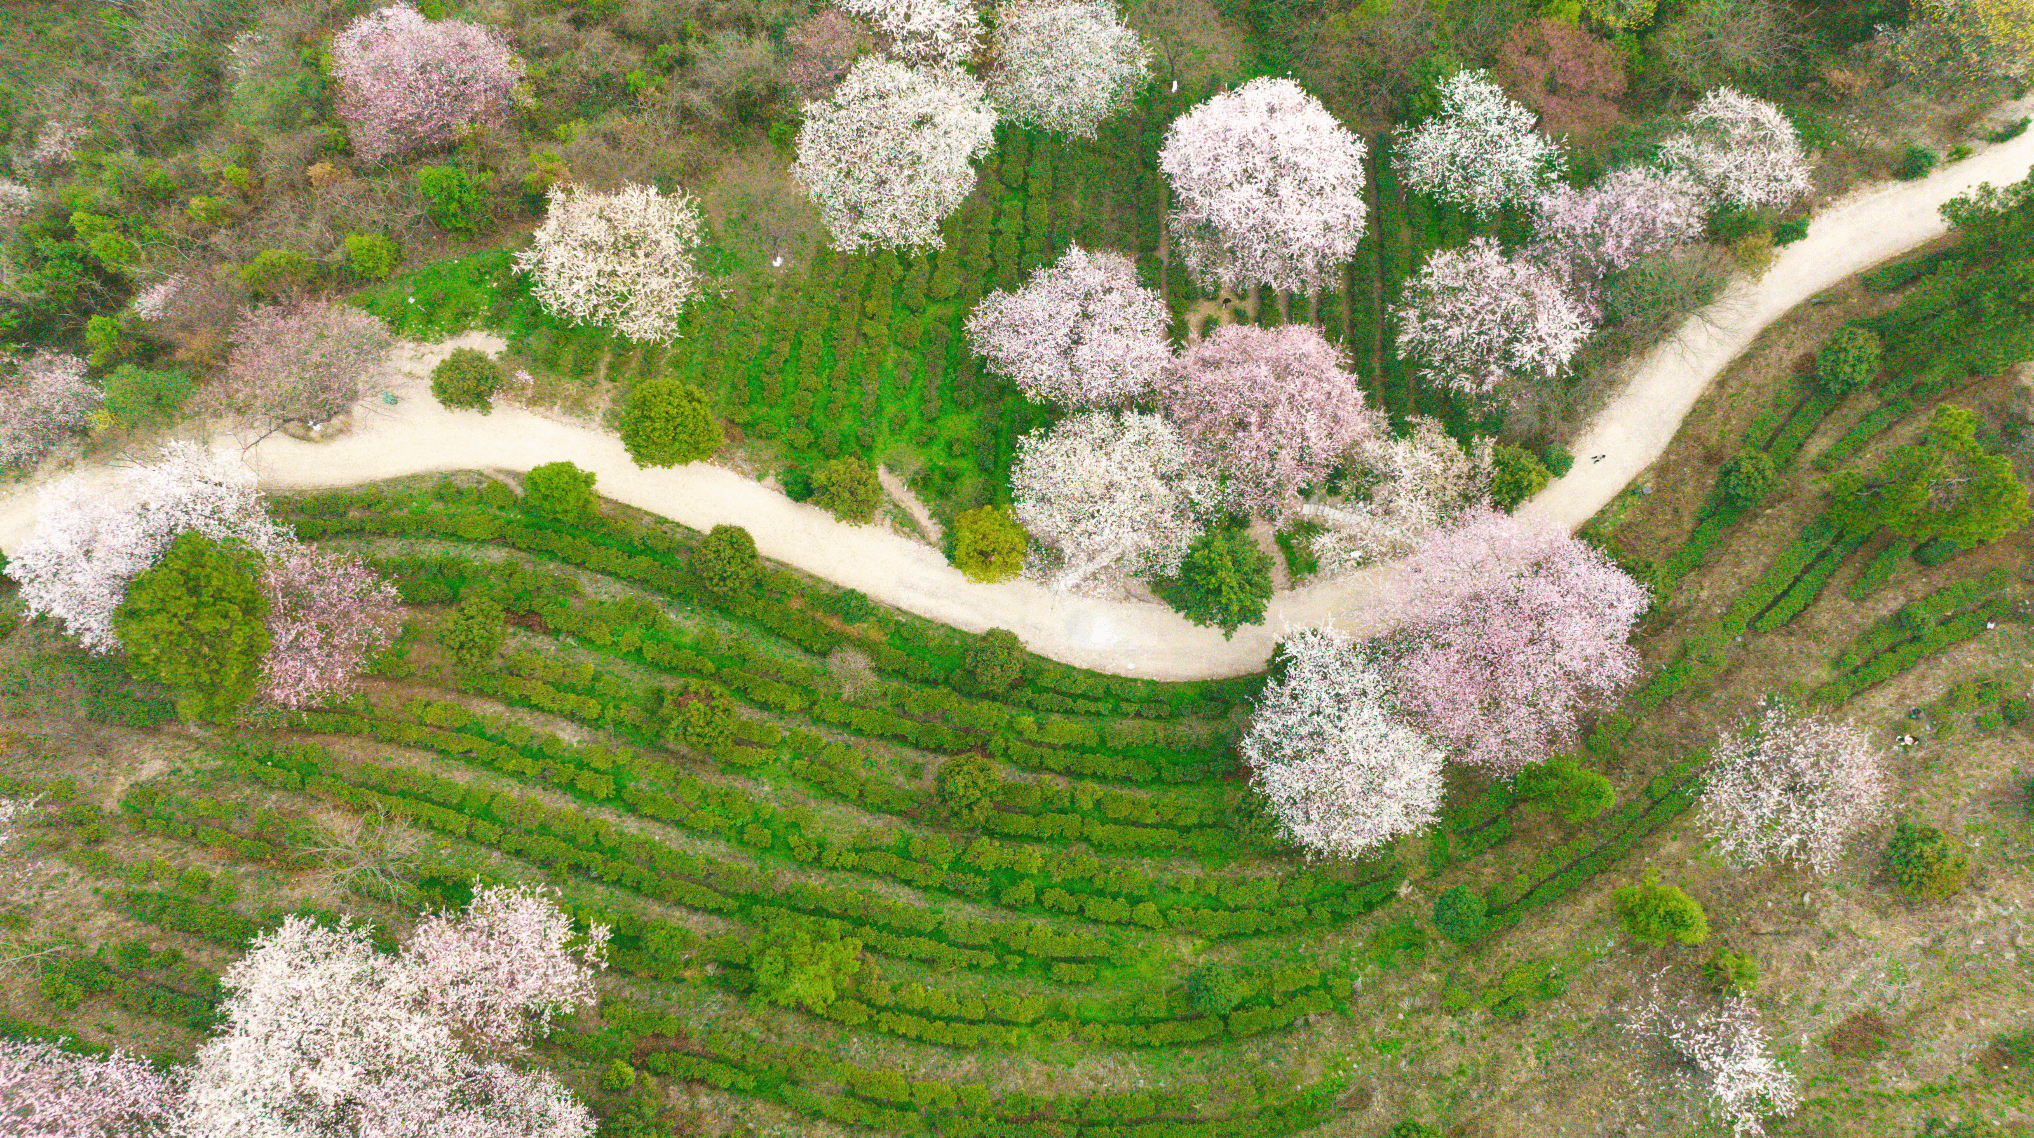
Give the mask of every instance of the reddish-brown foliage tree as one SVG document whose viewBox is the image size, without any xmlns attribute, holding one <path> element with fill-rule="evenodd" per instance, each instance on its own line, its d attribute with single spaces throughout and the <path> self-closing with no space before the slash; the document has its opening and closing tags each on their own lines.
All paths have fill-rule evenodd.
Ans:
<svg viewBox="0 0 2034 1138">
<path fill-rule="evenodd" d="M 1622 59 L 1612 47 L 1574 24 L 1544 17 L 1519 24 L 1498 50 L 1496 70 L 1501 82 L 1516 99 L 1540 113 L 1542 129 L 1552 135 L 1587 135 L 1616 123 L 1621 117 L 1616 101 L 1627 89 Z"/>
</svg>

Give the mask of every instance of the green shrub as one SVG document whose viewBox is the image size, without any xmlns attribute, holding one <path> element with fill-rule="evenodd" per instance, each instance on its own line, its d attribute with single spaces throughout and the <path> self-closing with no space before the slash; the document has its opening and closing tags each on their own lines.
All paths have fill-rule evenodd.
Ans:
<svg viewBox="0 0 2034 1138">
<path fill-rule="evenodd" d="M 416 185 L 426 199 L 426 212 L 432 222 L 442 228 L 474 236 L 488 217 L 488 195 L 486 181 L 475 178 L 461 168 L 448 166 L 427 166 L 417 170 Z"/>
<path fill-rule="evenodd" d="M 736 741 L 740 717 L 735 703 L 723 693 L 695 698 L 682 706 L 672 720 L 671 733 L 698 751 L 708 754 L 714 754 L 733 745 Z"/>
<path fill-rule="evenodd" d="M 1739 453 L 1724 462 L 1718 473 L 1717 489 L 1720 500 L 1733 507 L 1745 509 L 1755 506 L 1771 492 L 1777 480 L 1777 472 L 1771 459 L 1764 451 L 1748 450 Z"/>
<path fill-rule="evenodd" d="M 1704 967 L 1704 977 L 1725 995 L 1749 995 L 1757 987 L 1759 972 L 1756 961 L 1748 954 L 1720 949 Z"/>
<path fill-rule="evenodd" d="M 989 582 L 1008 580 L 1020 573 L 1028 544 L 1028 534 L 1015 520 L 1008 507 L 992 504 L 959 513 L 953 521 L 953 563 L 971 580 Z"/>
<path fill-rule="evenodd" d="M 826 609 L 848 625 L 859 625 L 875 618 L 879 611 L 878 606 L 864 594 L 855 589 L 844 589 L 827 599 Z"/>
<path fill-rule="evenodd" d="M 131 429 L 165 425 L 174 419 L 194 392 L 195 384 L 189 373 L 172 369 L 149 369 L 123 363 L 103 379 L 104 409 L 117 425 Z"/>
<path fill-rule="evenodd" d="M 1394 1125 L 1386 1138 L 1446 1138 L 1438 1128 L 1408 1119 Z"/>
<path fill-rule="evenodd" d="M 431 388 L 433 394 L 445 407 L 477 410 L 484 414 L 491 411 L 491 397 L 505 380 L 499 363 L 485 352 L 469 348 L 460 348 L 454 350 L 433 369 Z"/>
<path fill-rule="evenodd" d="M 1614 904 L 1620 920 L 1627 933 L 1641 943 L 1657 947 L 1671 939 L 1685 945 L 1696 945 L 1705 941 L 1709 934 L 1706 916 L 1700 905 L 1679 888 L 1660 884 L 1657 871 L 1647 870 L 1639 885 L 1619 887 L 1613 894 Z"/>
<path fill-rule="evenodd" d="M 1433 923 L 1437 931 L 1452 942 L 1465 945 L 1474 941 L 1483 934 L 1488 905 L 1483 897 L 1464 886 L 1457 885 L 1443 892 L 1436 900 L 1433 913 Z"/>
<path fill-rule="evenodd" d="M 1830 336 L 1816 352 L 1815 373 L 1820 390 L 1830 394 L 1841 396 L 1857 390 L 1870 383 L 1880 370 L 1883 348 L 1879 337 L 1869 329 L 1855 325 L 1847 325 Z"/>
<path fill-rule="evenodd" d="M 503 607 L 484 593 L 470 592 L 442 619 L 436 637 L 458 671 L 468 673 L 484 670 L 490 665 L 506 640 L 507 626 Z"/>
<path fill-rule="evenodd" d="M 1502 511 L 1512 511 L 1543 489 L 1551 480 L 1551 473 L 1536 454 L 1515 445 L 1504 444 L 1496 447 L 1491 476 L 1490 492 L 1493 504 Z"/>
<path fill-rule="evenodd" d="M 1572 468 L 1575 460 L 1573 454 L 1558 443 L 1550 443 L 1539 452 L 1540 459 L 1553 478 L 1564 477 Z"/>
<path fill-rule="evenodd" d="M 115 628 L 137 674 L 160 682 L 176 691 L 178 716 L 187 721 L 228 722 L 255 693 L 261 680 L 261 662 L 271 643 L 265 620 L 269 605 L 261 586 L 261 559 L 253 550 L 240 541 L 215 542 L 194 530 L 178 536 L 158 563 L 135 578 L 115 614 Z"/>
<path fill-rule="evenodd" d="M 2016 138 L 2027 130 L 2030 124 L 2034 122 L 2034 118 L 2023 117 L 2015 121 L 2001 126 L 1985 135 L 1986 140 L 1993 143 L 2004 143 Z"/>
<path fill-rule="evenodd" d="M 1003 629 L 989 629 L 974 639 L 967 646 L 962 667 L 955 675 L 956 687 L 970 694 L 990 696 L 1009 690 L 1023 677 L 1025 663 L 1025 653 L 1021 642 L 1014 632 Z"/>
<path fill-rule="evenodd" d="M 668 376 L 638 384 L 630 394 L 621 422 L 621 437 L 633 460 L 642 467 L 672 467 L 711 457 L 724 443 L 723 432 L 707 396 L 696 385 Z"/>
<path fill-rule="evenodd" d="M 715 595 L 726 598 L 739 598 L 752 588 L 761 576 L 762 563 L 752 536 L 744 527 L 722 524 L 713 527 L 695 546 L 691 555 L 692 568 L 702 584 Z"/>
<path fill-rule="evenodd" d="M 1246 528 L 1221 522 L 1193 541 L 1176 576 L 1157 582 L 1156 590 L 1169 605 L 1196 625 L 1220 628 L 1228 638 L 1242 624 L 1260 622 L 1272 593 L 1271 560 L 1258 546 Z"/>
<path fill-rule="evenodd" d="M 845 455 L 828 462 L 811 475 L 812 501 L 845 522 L 858 525 L 872 522 L 884 499 L 884 492 L 873 467 L 859 455 Z"/>
<path fill-rule="evenodd" d="M 943 815 L 957 824 L 979 829 L 992 810 L 1003 781 L 993 765 L 978 753 L 971 751 L 945 761 L 934 776 L 935 798 Z"/>
<path fill-rule="evenodd" d="M 1248 994 L 1248 987 L 1238 970 L 1227 963 L 1210 962 L 1201 964 L 1190 971 L 1184 981 L 1188 1008 L 1203 1015 L 1226 1015 L 1240 1004 Z"/>
<path fill-rule="evenodd" d="M 801 925 L 787 922 L 776 924 L 760 935 L 750 947 L 749 962 L 758 998 L 765 1003 L 823 1011 L 846 991 L 862 968 L 860 940 L 841 937 L 837 931 L 819 934 Z"/>
<path fill-rule="evenodd" d="M 1910 144 L 1903 151 L 1895 167 L 1895 176 L 1902 180 L 1915 180 L 1926 176 L 1934 169 L 1938 161 L 1938 157 L 1931 149 L 1917 145 Z"/>
<path fill-rule="evenodd" d="M 320 268 L 318 262 L 303 254 L 292 251 L 271 249 L 260 252 L 241 271 L 242 280 L 253 291 L 273 299 L 285 298 L 306 290 L 318 277 Z"/>
<path fill-rule="evenodd" d="M 1772 232 L 1773 241 L 1776 246 L 1785 246 L 1805 239 L 1811 219 L 1806 216 L 1785 220 L 1775 225 Z"/>
<path fill-rule="evenodd" d="M 1934 827 L 1903 822 L 1898 825 L 1887 850 L 1887 859 L 1895 884 L 1904 892 L 1916 898 L 1934 900 L 1946 898 L 1960 891 L 1967 882 L 1970 871 L 1969 855 L 1963 844 Z"/>
<path fill-rule="evenodd" d="M 569 462 L 554 462 L 535 467 L 524 477 L 523 512 L 537 517 L 570 524 L 587 524 L 597 515 L 597 501 L 593 492 L 596 476 L 591 472 L 582 470 Z"/>
<path fill-rule="evenodd" d="M 392 275 L 402 262 L 400 247 L 390 237 L 375 233 L 351 233 L 344 240 L 344 263 L 349 272 L 359 279 L 369 281 L 382 281 Z"/>
<path fill-rule="evenodd" d="M 600 1080 L 601 1090 L 618 1093 L 627 1090 L 635 1085 L 638 1077 L 637 1071 L 625 1061 L 619 1058 L 612 1060 Z"/>
<path fill-rule="evenodd" d="M 1521 800 L 1542 804 L 1555 811 L 1568 823 L 1577 824 L 1596 818 L 1609 810 L 1615 801 L 1615 793 L 1608 779 L 1599 773 L 1585 769 L 1571 756 L 1556 755 L 1546 762 L 1525 768 L 1515 777 L 1516 792 Z"/>
</svg>

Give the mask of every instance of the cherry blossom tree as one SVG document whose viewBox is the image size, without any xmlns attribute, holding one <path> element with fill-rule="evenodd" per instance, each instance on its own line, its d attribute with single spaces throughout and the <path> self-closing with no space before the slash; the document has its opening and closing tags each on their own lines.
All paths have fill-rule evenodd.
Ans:
<svg viewBox="0 0 2034 1138">
<path fill-rule="evenodd" d="M 214 397 L 224 411 L 257 430 L 269 433 L 292 420 L 313 423 L 324 422 L 348 410 L 366 388 L 384 374 L 393 340 L 387 327 L 377 316 L 355 306 L 312 300 L 297 307 L 265 306 L 250 310 L 234 325 L 224 381 Z"/>
<path fill-rule="evenodd" d="M 131 309 L 138 319 L 148 322 L 158 321 L 169 311 L 171 305 L 187 282 L 183 275 L 179 274 L 165 278 L 143 289 L 134 296 L 130 303 Z"/>
<path fill-rule="evenodd" d="M 1685 174 L 1719 199 L 1744 209 L 1785 208 L 1801 198 L 1810 189 L 1810 174 L 1798 133 L 1778 106 L 1727 87 L 1718 87 L 1704 95 L 1686 117 L 1687 129 L 1668 138 L 1660 147 L 1660 159 L 1668 168 Z"/>
<path fill-rule="evenodd" d="M 32 206 L 34 193 L 31 187 L 0 176 L 0 223 L 9 222 L 28 213 Z"/>
<path fill-rule="evenodd" d="M 1114 405 L 1139 398 L 1172 355 L 1165 336 L 1169 315 L 1157 291 L 1140 286 L 1130 258 L 1114 252 L 1089 252 L 1073 245 L 1054 266 L 1040 268 L 1015 292 L 993 291 L 970 315 L 965 327 L 973 349 L 986 357 L 992 370 L 1013 380 L 1029 398 L 1075 409 Z"/>
<path fill-rule="evenodd" d="M 1351 258 L 1365 227 L 1364 144 L 1290 78 L 1259 78 L 1210 99 L 1173 121 L 1158 156 L 1174 197 L 1169 223 L 1174 252 L 1197 280 L 1241 287 L 1256 283 L 1288 291 L 1314 291 L 1325 287 L 1338 268 Z"/>
<path fill-rule="evenodd" d="M 789 56 L 785 79 L 807 99 L 819 99 L 828 96 L 864 48 L 866 36 L 859 24 L 838 10 L 829 9 L 791 25 L 785 32 L 785 43 Z"/>
<path fill-rule="evenodd" d="M 596 925 L 586 937 L 576 937 L 569 917 L 545 894 L 525 888 L 480 887 L 464 913 L 439 912 L 426 917 L 414 929 L 402 956 L 438 1011 L 458 1024 L 465 1037 L 490 1047 L 520 1047 L 549 1030 L 551 1016 L 594 1002 L 593 973 L 605 967 L 603 956 L 609 930 Z"/>
<path fill-rule="evenodd" d="M 1216 485 L 1170 425 L 1156 416 L 1139 413 L 1087 412 L 1020 439 L 1011 475 L 1014 514 L 1040 545 L 1057 556 L 1052 585 L 1061 590 L 1103 591 L 1135 575 L 1168 575 L 1175 572 L 1215 502 Z"/>
<path fill-rule="evenodd" d="M 524 76 L 524 65 L 497 30 L 460 20 L 428 20 L 415 8 L 404 2 L 360 17 L 332 37 L 331 73 L 338 82 L 336 111 L 348 123 L 354 152 L 369 163 L 426 147 L 450 144 L 475 125 L 505 122 L 514 110 L 517 84 Z"/>
<path fill-rule="evenodd" d="M 1482 70 L 1460 71 L 1442 81 L 1438 87 L 1439 111 L 1416 125 L 1399 128 L 1394 162 L 1409 188 L 1468 207 L 1482 218 L 1507 205 L 1530 202 L 1548 179 L 1558 176 L 1565 164 L 1557 143 L 1537 130 L 1534 112 L 1509 98 Z"/>
<path fill-rule="evenodd" d="M 1705 777 L 1701 817 L 1723 854 L 1741 869 L 1772 860 L 1801 862 L 1818 873 L 1829 873 L 1841 857 L 1846 843 L 1881 815 L 1890 789 L 1881 754 L 1854 725 L 1773 705 L 1756 718 L 1721 734 Z"/>
<path fill-rule="evenodd" d="M 811 194 L 837 248 L 846 251 L 885 246 L 943 246 L 939 222 L 962 204 L 975 187 L 976 175 L 971 163 L 992 149 L 995 117 L 979 81 L 952 67 L 914 68 L 886 58 L 860 59 L 829 100 L 807 104 L 791 174 Z"/>
<path fill-rule="evenodd" d="M 268 626 L 271 646 L 263 660 L 262 697 L 282 707 L 301 709 L 349 693 L 369 658 L 389 646 L 401 624 L 400 596 L 393 586 L 353 558 L 298 546 L 280 551 L 266 562 L 262 584 L 269 601 Z"/>
<path fill-rule="evenodd" d="M 1111 0 L 1013 0 L 998 7 L 993 47 L 996 63 L 988 81 L 988 95 L 1009 121 L 1038 129 L 1093 139 L 1098 123 L 1128 106 L 1148 77 L 1149 53 L 1140 38 L 1120 19 Z"/>
<path fill-rule="evenodd" d="M 1628 1024 L 1637 1033 L 1665 1040 L 1706 1079 L 1712 1111 L 1731 1127 L 1736 1138 L 1762 1138 L 1764 1117 L 1791 1114 L 1801 1103 L 1797 1077 L 1774 1055 L 1753 1003 L 1742 995 L 1727 998 L 1719 1008 L 1704 1010 L 1690 1007 L 1685 1001 L 1662 1000 L 1656 993 L 1644 997 Z"/>
<path fill-rule="evenodd" d="M 0 1039 L 0 1131 L 29 1138 L 174 1138 L 180 1134 L 181 1080 L 178 1073 L 163 1073 L 141 1058 L 117 1050 L 104 1056 L 83 1055 L 43 1042 Z"/>
<path fill-rule="evenodd" d="M 1541 259 L 1566 267 L 1571 279 L 1590 287 L 1607 272 L 1625 269 L 1639 261 L 1701 238 L 1706 231 L 1710 198 L 1705 190 L 1684 174 L 1662 172 L 1643 167 L 1624 167 L 1611 171 L 1598 184 L 1581 190 L 1564 184 L 1552 187 L 1536 201 L 1535 250 Z"/>
<path fill-rule="evenodd" d="M 1433 826 L 1444 791 L 1442 752 L 1397 714 L 1389 684 L 1375 661 L 1352 645 L 1349 636 L 1332 629 L 1310 629 L 1285 638 L 1277 650 L 1283 673 L 1267 682 L 1239 750 L 1286 837 L 1316 855 L 1355 858 L 1400 835 Z"/>
<path fill-rule="evenodd" d="M 17 581 L 28 614 L 52 616 L 87 649 L 104 653 L 120 646 L 112 618 L 133 578 L 154 564 L 178 534 L 194 529 L 217 541 L 236 537 L 265 552 L 283 548 L 294 539 L 267 519 L 244 468 L 187 443 L 170 443 L 159 462 L 135 468 L 110 487 L 95 479 L 71 478 L 44 489 L 36 527 L 9 560 L 7 574 Z"/>
<path fill-rule="evenodd" d="M 888 51 L 908 61 L 955 64 L 968 60 L 975 54 L 981 33 L 980 17 L 971 0 L 834 0 L 838 8 L 869 23 L 883 39 Z"/>
<path fill-rule="evenodd" d="M 1383 434 L 1382 416 L 1366 407 L 1360 380 L 1346 368 L 1346 358 L 1311 325 L 1285 325 L 1273 329 L 1232 323 L 1195 342 L 1162 372 L 1156 388 L 1156 402 L 1203 464 L 1225 476 L 1224 495 L 1237 506 L 1272 511 L 1294 507 L 1299 489 L 1327 476 L 1351 448 Z"/>
<path fill-rule="evenodd" d="M 529 248 L 517 254 L 516 267 L 531 276 L 533 296 L 549 311 L 574 323 L 603 324 L 634 341 L 662 341 L 677 336 L 682 309 L 703 291 L 697 260 L 701 239 L 702 214 L 696 201 L 683 191 L 666 195 L 649 186 L 630 184 L 608 194 L 578 186 L 554 186 L 548 193 L 548 211 Z"/>
<path fill-rule="evenodd" d="M 1627 637 L 1649 602 L 1644 590 L 1597 551 L 1556 530 L 1528 525 L 1488 510 L 1476 509 L 1456 528 L 1436 534 L 1408 558 L 1402 593 L 1393 606 L 1405 619 L 1387 643 L 1390 674 L 1407 717 L 1461 761 L 1504 777 L 1541 760 L 1573 738 L 1579 712 L 1608 703 L 1635 679 L 1639 660 Z"/>
<path fill-rule="evenodd" d="M 1374 560 L 1401 556 L 1439 530 L 1458 524 L 1472 509 L 1488 506 L 1495 443 L 1484 437 L 1466 450 L 1432 417 L 1415 417 L 1403 435 L 1381 434 L 1360 444 L 1350 464 L 1358 477 L 1357 497 L 1312 499 L 1302 505 L 1298 517 L 1326 527 L 1310 543 L 1324 573 L 1342 572 Z"/>
<path fill-rule="evenodd" d="M 31 465 L 38 462 L 65 439 L 85 429 L 91 413 L 103 402 L 103 394 L 85 379 L 87 363 L 77 356 L 44 350 L 23 359 L 0 359 L 0 467 Z"/>
<path fill-rule="evenodd" d="M 1593 330 L 1582 305 L 1547 266 L 1522 257 L 1507 257 L 1493 240 L 1478 237 L 1463 247 L 1433 251 L 1391 312 L 1397 324 L 1399 350 L 1419 363 L 1423 379 L 1473 397 L 1490 395 L 1513 378 L 1551 379 L 1562 371 Z"/>
</svg>

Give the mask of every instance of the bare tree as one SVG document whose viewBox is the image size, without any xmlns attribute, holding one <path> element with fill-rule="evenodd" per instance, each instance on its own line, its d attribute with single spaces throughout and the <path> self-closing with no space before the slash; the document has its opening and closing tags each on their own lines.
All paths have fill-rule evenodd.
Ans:
<svg viewBox="0 0 2034 1138">
<path fill-rule="evenodd" d="M 378 803 L 371 812 L 323 822 L 323 834 L 299 846 L 300 852 L 323 863 L 332 881 L 343 888 L 398 903 L 409 894 L 418 868 L 417 858 L 424 846 L 422 835 L 405 819 L 392 815 L 385 806 Z"/>
</svg>

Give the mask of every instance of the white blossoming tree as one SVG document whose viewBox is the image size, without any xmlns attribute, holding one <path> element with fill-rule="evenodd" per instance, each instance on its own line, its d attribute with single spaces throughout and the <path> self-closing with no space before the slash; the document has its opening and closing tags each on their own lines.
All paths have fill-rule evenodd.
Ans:
<svg viewBox="0 0 2034 1138">
<path fill-rule="evenodd" d="M 533 294 L 548 311 L 577 323 L 605 324 L 633 341 L 659 341 L 676 337 L 683 307 L 701 293 L 702 278 L 697 265 L 702 219 L 697 202 L 684 192 L 666 195 L 649 186 L 631 184 L 609 194 L 574 186 L 551 188 L 547 214 L 530 247 L 517 255 L 516 268 L 531 275 Z"/>
<path fill-rule="evenodd" d="M 1434 251 L 1393 309 L 1400 351 L 1418 362 L 1422 378 L 1465 395 L 1486 396 L 1513 379 L 1549 380 L 1561 372 L 1593 330 L 1583 306 L 1551 268 L 1524 257 L 1509 257 L 1489 238 L 1476 238 L 1464 247 Z"/>
<path fill-rule="evenodd" d="M 890 52 L 906 60 L 918 62 L 960 63 L 974 56 L 981 33 L 981 20 L 972 0 L 835 0 L 837 8 L 868 23 L 877 32 Z"/>
<path fill-rule="evenodd" d="M 1535 244 L 1541 255 L 1569 266 L 1572 279 L 1593 285 L 1604 273 L 1628 268 L 1638 261 L 1701 238 L 1707 229 L 1709 194 L 1685 174 L 1663 172 L 1644 167 L 1624 167 L 1611 171 L 1596 185 L 1581 189 L 1563 184 L 1548 188 L 1536 201 Z"/>
<path fill-rule="evenodd" d="M 1537 116 L 1528 108 L 1510 98 L 1481 70 L 1458 72 L 1442 81 L 1438 89 L 1440 111 L 1416 125 L 1400 128 L 1393 161 L 1410 188 L 1471 209 L 1481 218 L 1507 205 L 1530 202 L 1545 182 L 1559 174 L 1565 165 L 1557 142 L 1536 130 Z"/>
<path fill-rule="evenodd" d="M 32 1138 L 172 1138 L 181 1134 L 182 1089 L 179 1074 L 162 1072 L 141 1058 L 118 1051 L 98 1057 L 75 1053 L 47 1043 L 0 1039 L 0 1132 Z"/>
<path fill-rule="evenodd" d="M 1728 997 L 1718 1009 L 1693 1009 L 1685 1001 L 1663 1000 L 1656 991 L 1644 997 L 1628 1024 L 1637 1033 L 1663 1040 L 1694 1065 L 1705 1081 L 1712 1111 L 1740 1138 L 1762 1138 L 1764 1117 L 1791 1114 L 1801 1103 L 1798 1080 L 1774 1053 L 1752 1003 L 1743 996 Z"/>
<path fill-rule="evenodd" d="M 1484 437 L 1467 449 L 1450 436 L 1436 419 L 1416 416 L 1405 435 L 1382 434 L 1361 445 L 1351 463 L 1360 481 L 1357 494 L 1338 499 L 1316 498 L 1304 503 L 1298 517 L 1326 527 L 1310 541 L 1323 573 L 1335 573 L 1407 553 L 1436 532 L 1459 523 L 1473 508 L 1489 505 L 1489 486 L 1494 453 L 1493 441 Z"/>
<path fill-rule="evenodd" d="M 39 351 L 25 359 L 9 360 L 0 357 L 0 467 L 31 465 L 38 462 L 65 439 L 82 431 L 104 398 L 100 390 L 86 381 L 87 362 L 73 354 Z"/>
<path fill-rule="evenodd" d="M 1770 861 L 1796 861 L 1824 875 L 1834 868 L 1847 842 L 1882 814 L 1889 788 L 1881 754 L 1854 725 L 1773 706 L 1754 719 L 1721 734 L 1705 778 L 1700 817 L 1725 856 L 1739 868 Z"/>
<path fill-rule="evenodd" d="M 1149 53 L 1136 33 L 1123 23 L 1110 0 L 1014 0 L 997 8 L 993 47 L 995 66 L 988 79 L 988 95 L 1009 121 L 1042 130 L 1093 139 L 1098 123 L 1129 105 L 1148 76 Z"/>
<path fill-rule="evenodd" d="M 1687 129 L 1668 138 L 1660 148 L 1660 161 L 1670 169 L 1684 173 L 1721 200 L 1744 209 L 1782 209 L 1799 200 L 1810 188 L 1809 168 L 1797 131 L 1777 105 L 1721 86 L 1704 95 L 1686 117 Z"/>
<path fill-rule="evenodd" d="M 1293 80 L 1259 78 L 1201 104 L 1172 122 L 1158 157 L 1168 179 L 1174 201 L 1169 220 L 1173 249 L 1191 274 L 1203 282 L 1243 287 L 1254 283 L 1289 291 L 1313 291 L 1323 287 L 1352 255 L 1365 227 L 1364 144 Z"/>
<path fill-rule="evenodd" d="M 966 329 L 972 347 L 987 359 L 992 370 L 1013 380 L 1029 398 L 1074 409 L 1116 405 L 1138 398 L 1172 355 L 1165 337 L 1168 315 L 1160 294 L 1138 283 L 1133 262 L 1117 252 L 1089 252 L 1073 245 L 1055 265 L 1038 269 L 1024 285 L 1013 292 L 996 291 L 984 298 L 967 320 Z"/>
<path fill-rule="evenodd" d="M 978 80 L 953 67 L 912 67 L 891 59 L 870 57 L 858 61 L 829 99 L 807 104 L 791 174 L 811 195 L 837 248 L 847 252 L 872 247 L 942 247 L 939 222 L 961 205 L 975 185 L 976 173 L 971 163 L 992 149 L 995 115 Z"/>
<path fill-rule="evenodd" d="M 1267 682 L 1239 751 L 1286 837 L 1316 855 L 1355 858 L 1398 836 L 1423 830 L 1434 824 L 1444 791 L 1443 753 L 1398 715 L 1385 675 L 1345 634 L 1331 629 L 1312 629 L 1294 634 L 1280 643 L 1274 678 Z"/>
<path fill-rule="evenodd" d="M 1034 551 L 1042 546 L 1056 559 L 1052 583 L 1057 589 L 1100 591 L 1136 575 L 1165 575 L 1175 572 L 1215 502 L 1216 488 L 1199 461 L 1164 419 L 1141 413 L 1087 412 L 1021 439 L 1011 474 L 1014 515 L 1034 537 Z"/>
</svg>

